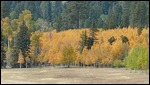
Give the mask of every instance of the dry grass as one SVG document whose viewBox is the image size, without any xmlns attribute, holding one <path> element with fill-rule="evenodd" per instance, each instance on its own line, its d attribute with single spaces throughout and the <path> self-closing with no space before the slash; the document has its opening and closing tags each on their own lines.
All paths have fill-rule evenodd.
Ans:
<svg viewBox="0 0 150 85">
<path fill-rule="evenodd" d="M 137 73 L 133 72 L 132 73 L 128 70 L 126 70 L 122 68 L 56 68 L 51 67 L 47 68 L 34 68 L 10 69 L 1 69 L 1 83 L 4 84 L 12 84 L 10 83 L 17 84 L 61 84 L 74 84 L 72 83 L 79 84 L 149 84 L 149 75 L 144 73 L 136 72 Z"/>
</svg>

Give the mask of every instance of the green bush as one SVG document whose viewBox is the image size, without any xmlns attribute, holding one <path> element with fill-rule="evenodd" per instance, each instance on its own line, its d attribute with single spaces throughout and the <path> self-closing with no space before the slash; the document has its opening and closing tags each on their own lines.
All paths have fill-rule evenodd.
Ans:
<svg viewBox="0 0 150 85">
<path fill-rule="evenodd" d="M 136 69 L 140 69 L 145 70 L 143 69 L 148 69 L 149 61 L 149 49 L 142 46 L 137 46 L 133 47 L 130 51 L 128 56 L 127 56 L 125 61 L 126 65 L 127 68 Z"/>
<path fill-rule="evenodd" d="M 118 67 L 122 67 L 123 66 L 123 62 L 120 60 L 116 59 L 113 64 L 113 66 Z"/>
<path fill-rule="evenodd" d="M 140 52 L 139 55 L 137 62 L 137 64 L 138 68 L 143 70 L 148 69 L 149 61 L 149 49 L 147 47 L 147 49 L 143 47 Z"/>
</svg>

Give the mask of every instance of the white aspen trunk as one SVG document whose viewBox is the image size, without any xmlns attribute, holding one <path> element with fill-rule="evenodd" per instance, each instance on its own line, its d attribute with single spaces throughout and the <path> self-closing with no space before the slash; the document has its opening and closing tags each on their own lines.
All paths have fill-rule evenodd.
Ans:
<svg viewBox="0 0 150 85">
<path fill-rule="evenodd" d="M 15 36 L 13 40 L 14 42 L 13 46 L 15 46 Z"/>
<path fill-rule="evenodd" d="M 20 69 L 21 67 L 21 62 L 20 64 Z"/>
<path fill-rule="evenodd" d="M 8 43 L 7 41 L 8 45 L 7 58 L 7 60 L 6 63 L 7 61 L 6 68 L 10 68 L 11 67 L 10 64 L 10 47 L 9 42 L 9 38 L 8 36 Z"/>
<path fill-rule="evenodd" d="M 9 36 L 8 38 L 8 51 L 10 47 L 9 44 Z"/>
</svg>

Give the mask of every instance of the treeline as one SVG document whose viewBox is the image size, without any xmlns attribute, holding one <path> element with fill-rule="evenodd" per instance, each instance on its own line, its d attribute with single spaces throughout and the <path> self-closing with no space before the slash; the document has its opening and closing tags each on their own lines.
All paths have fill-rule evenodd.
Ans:
<svg viewBox="0 0 150 85">
<path fill-rule="evenodd" d="M 108 31 L 102 30 L 98 30 L 94 35 L 96 39 L 94 39 L 94 43 L 89 44 L 90 42 L 91 31 L 87 29 L 75 30 L 77 29 L 59 32 L 57 33 L 55 30 L 51 32 L 51 38 L 49 32 L 42 33 L 42 35 L 39 39 L 40 41 L 39 45 L 40 51 L 40 53 L 37 53 L 38 57 L 36 59 L 33 55 L 31 59 L 31 61 L 36 60 L 35 62 L 39 62 L 42 64 L 49 64 L 54 66 L 57 65 L 61 66 L 64 65 L 69 67 L 70 65 L 74 65 L 82 67 L 85 66 L 89 66 L 100 67 L 103 65 L 115 66 L 120 67 L 125 67 L 133 69 L 140 69 L 145 70 L 149 68 L 149 59 L 148 61 L 149 55 L 149 29 L 143 29 L 140 35 L 138 33 L 137 28 L 133 29 L 129 27 L 129 28 L 118 29 L 106 30 Z M 31 36 L 38 35 L 36 34 L 41 32 L 36 32 Z M 34 53 L 34 49 L 32 49 L 31 53 L 35 55 Z M 30 40 L 32 41 L 30 42 L 34 41 L 36 40 Z"/>
<path fill-rule="evenodd" d="M 64 65 L 70 67 L 70 65 L 85 66 L 93 66 L 98 67 L 102 65 L 108 65 L 122 67 L 128 67 L 132 69 L 148 69 L 149 67 L 149 59 L 148 61 L 149 55 L 149 28 L 143 28 L 142 30 L 138 30 L 138 28 L 134 28 L 128 27 L 129 28 L 102 30 L 104 29 L 96 29 L 94 23 L 92 28 L 88 29 L 76 29 L 58 32 L 55 30 L 50 31 L 44 29 L 48 29 L 47 25 L 43 28 L 38 24 L 32 20 L 31 12 L 29 10 L 25 10 L 20 14 L 18 19 L 14 19 L 12 20 L 7 17 L 3 18 L 1 22 L 1 30 L 2 34 L 1 39 L 2 37 L 1 44 L 1 68 L 4 67 L 10 67 L 14 68 L 23 67 L 36 67 L 43 64 L 46 66 L 47 65 Z M 42 30 L 38 30 L 38 26 L 40 29 Z"/>
<path fill-rule="evenodd" d="M 52 65 L 68 65 L 72 64 L 81 66 L 85 65 L 89 65 L 110 64 L 116 66 L 124 65 L 123 63 L 129 63 L 125 64 L 127 67 L 139 69 L 147 69 L 149 61 L 147 60 L 148 56 L 149 40 L 149 4 L 145 1 L 134 1 L 130 2 L 118 1 L 81 1 L 64 1 L 66 2 L 58 1 L 2 1 L 1 4 L 1 68 L 10 67 L 14 68 L 23 67 L 32 67 L 40 65 L 44 63 Z M 134 58 L 136 53 L 140 53 L 137 59 Z M 132 48 L 134 51 L 129 52 Z M 131 61 L 137 62 L 132 64 Z M 81 29 L 86 27 L 89 29 Z M 127 27 L 127 29 L 121 27 Z M 134 50 L 138 48 L 140 50 Z M 132 57 L 127 57 L 128 55 Z M 127 59 L 126 62 L 123 61 Z M 112 29 L 117 28 L 119 29 Z"/>
<path fill-rule="evenodd" d="M 110 29 L 119 27 L 119 28 L 131 26 L 132 28 L 136 27 L 140 28 L 149 27 L 149 1 L 1 1 L 1 19 L 7 17 L 5 16 L 9 16 L 11 20 L 13 19 L 17 19 L 22 11 L 26 9 L 30 11 L 33 17 L 33 20 L 38 22 L 41 19 L 49 24 L 51 28 L 55 28 L 58 31 L 70 29 L 89 28 L 91 27 L 93 23 L 95 23 L 97 28 Z M 44 23 L 41 24 L 45 25 Z"/>
</svg>

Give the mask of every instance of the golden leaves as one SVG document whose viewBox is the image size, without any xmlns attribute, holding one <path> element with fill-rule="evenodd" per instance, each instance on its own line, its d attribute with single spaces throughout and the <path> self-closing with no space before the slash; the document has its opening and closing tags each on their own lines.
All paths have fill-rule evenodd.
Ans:
<svg viewBox="0 0 150 85">
<path fill-rule="evenodd" d="M 81 55 L 79 51 L 79 46 L 80 34 L 81 34 L 83 30 L 88 30 L 86 29 L 82 29 L 78 30 L 78 29 L 63 31 L 57 33 L 56 30 L 54 30 L 50 33 L 52 33 L 52 39 L 49 38 L 49 32 L 45 32 L 40 39 L 41 46 L 42 50 L 41 52 L 44 52 L 45 55 L 42 57 L 44 57 L 44 61 L 48 60 L 49 63 L 58 64 L 59 64 L 63 63 L 62 59 L 63 59 L 62 51 L 64 50 L 62 48 L 66 46 L 72 46 L 74 51 L 76 54 L 74 61 L 76 65 L 77 64 L 80 62 L 81 62 L 85 64 L 93 64 L 97 62 L 103 64 L 111 64 L 113 63 L 115 59 L 122 59 L 123 53 L 124 52 L 131 49 L 134 46 L 138 44 L 147 47 L 149 47 L 149 43 L 148 41 L 149 39 L 147 35 L 149 34 L 149 29 L 143 29 L 142 34 L 143 35 L 137 36 L 137 28 L 133 29 L 129 27 L 128 28 L 118 29 L 113 29 L 104 31 L 104 30 L 97 32 L 97 38 L 98 40 L 94 44 L 90 50 L 87 50 L 86 47 L 83 49 L 83 53 Z M 131 44 L 123 44 L 121 39 L 120 36 L 122 35 L 126 36 L 129 40 L 129 43 Z M 114 36 L 117 40 L 110 45 L 108 41 L 108 39 L 112 36 Z M 137 42 L 141 39 L 140 43 Z"/>
<path fill-rule="evenodd" d="M 18 58 L 18 63 L 24 64 L 22 63 L 26 62 L 24 61 L 24 57 L 21 50 L 20 50 Z"/>
</svg>

